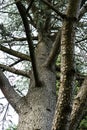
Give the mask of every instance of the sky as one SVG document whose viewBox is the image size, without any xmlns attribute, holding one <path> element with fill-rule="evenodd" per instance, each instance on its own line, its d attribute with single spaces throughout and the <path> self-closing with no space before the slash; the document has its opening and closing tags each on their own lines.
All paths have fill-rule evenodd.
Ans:
<svg viewBox="0 0 87 130">
<path fill-rule="evenodd" d="M 4 124 L 5 128 L 3 128 L 3 123 L 2 121 L 3 117 L 5 121 L 5 118 L 4 117 L 6 110 L 7 107 L 6 107 L 8 104 L 8 102 L 4 97 L 3 93 L 2 93 L 0 89 L 0 130 L 6 130 L 6 128 L 8 128 L 11 124 L 12 123 L 8 120 L 10 120 L 14 123 L 13 124 L 17 125 L 18 123 L 18 115 L 17 114 L 11 106 L 10 104 L 9 106 L 6 116 L 7 114 L 7 119 L 6 117 L 7 122 L 6 120 Z M 2 23 L 6 21 L 6 16 L 8 15 L 4 14 L 3 13 L 3 17 L 0 12 L 0 23 Z M 2 52 L 0 50 L 0 59 L 3 63 L 5 61 L 3 60 L 4 58 L 4 56 Z M 0 7 L 1 9 L 1 5 Z M 3 103 L 3 107 L 2 105 Z M 0 1 L 1 3 L 1 0 Z"/>
<path fill-rule="evenodd" d="M 15 125 L 19 124 L 18 123 L 18 115 L 17 114 L 11 106 L 10 104 L 8 110 L 6 114 L 6 119 L 4 116 L 7 108 L 8 102 L 4 97 L 3 93 L 0 91 L 0 130 L 5 130 L 7 129 L 5 128 L 7 128 L 11 125 L 13 125 L 11 124 L 13 121 L 14 126 Z M 3 122 L 5 121 L 4 125 L 4 129 L 3 128 Z M 2 106 L 3 103 L 3 108 Z M 4 121 L 2 121 L 3 119 Z M 1 100 L 1 98 L 2 98 L 2 99 Z M 12 122 L 11 122 L 11 121 L 12 121 Z"/>
</svg>

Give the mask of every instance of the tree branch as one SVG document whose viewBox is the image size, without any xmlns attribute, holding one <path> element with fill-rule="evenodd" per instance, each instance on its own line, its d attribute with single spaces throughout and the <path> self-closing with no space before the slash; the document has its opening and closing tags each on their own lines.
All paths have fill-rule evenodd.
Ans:
<svg viewBox="0 0 87 130">
<path fill-rule="evenodd" d="M 8 101 L 16 111 L 17 112 L 19 113 L 20 111 L 20 106 L 21 102 L 20 101 L 21 97 L 18 95 L 14 89 L 10 84 L 8 80 L 1 70 L 0 71 L 0 87 L 3 93 Z"/>
<path fill-rule="evenodd" d="M 79 43 L 84 41 L 87 40 L 87 35 L 86 37 L 81 39 L 82 40 L 78 40 L 74 43 Z"/>
<path fill-rule="evenodd" d="M 36 86 L 40 86 L 40 83 L 37 69 L 36 64 L 35 54 L 34 49 L 33 43 L 31 37 L 31 32 L 29 27 L 28 18 L 27 20 L 26 10 L 22 3 L 19 1 L 15 3 L 17 4 L 16 5 L 17 7 L 19 12 L 22 19 L 25 30 L 26 35 L 29 47 L 30 54 L 32 65 L 34 76 L 35 81 L 36 85 Z"/>
<path fill-rule="evenodd" d="M 0 42 L 1 44 L 6 43 L 10 43 L 16 41 L 26 41 L 27 39 L 25 37 L 21 38 L 15 37 L 9 40 L 5 39 L 7 40 L 0 40 Z"/>
<path fill-rule="evenodd" d="M 28 78 L 30 78 L 29 73 L 30 72 L 27 72 L 13 68 L 10 67 L 2 64 L 0 64 L 0 68 L 1 68 L 7 71 L 11 72 L 15 74 L 24 76 Z"/>
<path fill-rule="evenodd" d="M 13 63 L 8 66 L 11 67 L 17 64 L 22 61 L 24 61 L 20 59 L 18 60 Z"/>
<path fill-rule="evenodd" d="M 36 28 L 36 24 L 33 19 L 32 16 L 28 13 L 27 12 L 27 17 L 31 20 L 29 21 L 34 28 Z M 33 40 L 34 40 L 33 36 L 32 39 Z M 37 37 L 37 39 L 38 39 L 38 38 Z"/>
<path fill-rule="evenodd" d="M 17 51 L 7 48 L 1 45 L 0 46 L 0 50 L 1 50 L 13 56 L 20 58 L 20 59 L 30 61 L 30 57 L 27 55 Z"/>
<path fill-rule="evenodd" d="M 87 107 L 87 76 L 84 80 L 84 81 L 77 95 L 74 100 L 72 110 L 71 116 L 71 120 L 69 130 L 71 130 L 72 127 L 74 129 L 72 130 L 77 130 L 77 128 L 83 116 L 84 112 L 84 111 Z"/>
<path fill-rule="evenodd" d="M 35 0 L 30 0 L 29 6 L 28 7 L 26 11 L 26 13 L 28 13 L 30 9 L 31 8 L 34 1 Z"/>
<path fill-rule="evenodd" d="M 60 51 L 60 41 L 61 37 L 61 33 L 60 31 L 57 35 L 55 40 L 51 51 L 48 58 L 45 63 L 46 66 L 51 67 L 52 67 L 52 66 L 54 63 Z"/>
<path fill-rule="evenodd" d="M 87 11 L 87 3 L 85 4 L 84 4 L 80 10 L 80 15 L 79 13 L 78 22 L 80 20 Z"/>
<path fill-rule="evenodd" d="M 25 37 L 20 38 L 16 37 L 11 38 L 13 39 L 7 40 L 0 40 L 0 44 L 6 43 L 10 43 L 16 41 L 27 41 L 27 38 Z M 36 37 L 32 37 L 32 40 L 37 40 L 38 39 L 37 36 Z"/>
<path fill-rule="evenodd" d="M 66 18 L 66 15 L 60 12 L 54 7 L 53 8 L 53 4 L 52 6 L 48 1 L 44 0 L 41 1 L 46 4 L 48 6 L 54 11 L 62 18 L 64 18 L 62 19 Z"/>
</svg>

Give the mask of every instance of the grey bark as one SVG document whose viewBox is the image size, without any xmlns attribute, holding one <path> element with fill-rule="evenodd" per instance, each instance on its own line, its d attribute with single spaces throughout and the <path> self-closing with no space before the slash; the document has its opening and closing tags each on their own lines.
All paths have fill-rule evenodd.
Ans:
<svg viewBox="0 0 87 130">
<path fill-rule="evenodd" d="M 11 88 L 11 86 L 6 78 L 3 74 L 4 73 L 0 72 L 0 87 L 8 100 L 12 105 L 19 115 L 19 122 L 17 130 L 51 130 L 53 118 L 54 118 L 54 124 L 53 129 L 54 130 L 68 130 L 69 128 L 71 108 L 72 98 L 72 90 L 74 74 L 74 65 L 73 61 L 74 47 L 74 37 L 75 39 L 74 30 L 75 24 L 77 20 L 78 16 L 79 4 L 80 0 L 73 0 L 75 1 L 70 0 L 70 5 L 68 10 L 67 15 L 61 13 L 53 8 L 54 7 L 48 4 L 50 3 L 46 4 L 51 8 L 59 15 L 63 18 L 64 18 L 63 31 L 62 29 L 61 52 L 62 59 L 61 62 L 61 83 L 59 92 L 59 96 L 56 109 L 56 113 L 55 111 L 56 101 L 56 81 L 55 66 L 56 56 L 57 58 L 56 50 L 58 54 L 59 52 L 60 44 L 58 36 L 57 38 L 56 38 L 54 46 L 53 45 L 52 41 L 48 37 L 48 35 L 43 33 L 38 36 L 38 44 L 35 51 L 35 57 L 36 62 L 34 62 L 36 66 L 37 70 L 38 77 L 41 83 L 41 85 L 39 86 L 35 84 L 34 70 L 29 77 L 30 77 L 30 83 L 29 90 L 26 96 L 22 98 Z M 24 60 L 30 60 L 30 59 L 27 55 L 23 55 L 20 53 L 9 49 L 2 46 L 0 46 L 0 49 L 10 54 L 18 57 Z M 27 35 L 27 37 L 32 37 L 29 35 Z M 58 125 L 55 125 L 55 119 L 56 120 L 56 124 Z M 28 30 L 25 31 L 28 33 Z M 55 113 L 55 117 L 54 117 L 54 113 Z"/>
<path fill-rule="evenodd" d="M 26 102 L 24 106 L 24 103 L 21 107 L 21 112 L 19 114 L 19 123 L 18 128 L 17 130 L 36 130 L 51 130 L 52 125 L 53 117 L 55 111 L 56 99 L 56 82 L 55 67 L 52 67 L 52 69 L 46 68 L 44 65 L 44 63 L 49 54 L 50 49 L 52 45 L 51 40 L 50 43 L 51 46 L 47 46 L 49 45 L 48 40 L 44 39 L 39 43 L 37 48 L 36 51 L 37 67 L 38 69 L 40 81 L 42 82 L 42 86 L 41 87 L 35 86 L 33 74 L 32 73 L 31 79 L 30 88 L 26 97 L 25 96 Z"/>
</svg>

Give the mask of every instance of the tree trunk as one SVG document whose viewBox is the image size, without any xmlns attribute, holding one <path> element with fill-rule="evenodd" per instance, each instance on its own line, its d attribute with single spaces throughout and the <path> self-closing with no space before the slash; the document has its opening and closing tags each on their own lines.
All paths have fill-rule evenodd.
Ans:
<svg viewBox="0 0 87 130">
<path fill-rule="evenodd" d="M 16 130 L 51 130 L 52 125 L 53 117 L 55 111 L 56 99 L 56 80 L 55 71 L 55 67 L 49 68 L 48 68 L 43 65 L 47 56 L 48 56 L 49 52 L 49 51 L 51 47 L 48 47 L 48 43 L 47 42 L 43 40 L 42 42 L 38 44 L 36 52 L 37 66 L 39 74 L 39 77 L 42 84 L 41 83 L 41 87 L 35 86 L 34 82 L 33 73 L 31 77 L 30 88 L 27 95 L 24 100 L 25 100 L 25 103 L 23 103 L 20 109 L 21 109 L 21 112 L 19 114 L 19 122 L 18 129 Z M 51 46 L 51 43 L 50 44 Z"/>
<path fill-rule="evenodd" d="M 75 2 L 71 0 L 70 0 L 67 8 L 66 15 L 67 18 L 64 19 L 62 28 L 61 39 L 61 68 L 60 85 L 58 95 L 58 99 L 57 101 L 55 113 L 53 123 L 52 130 L 67 130 L 69 129 L 70 121 L 70 116 L 72 109 L 73 89 L 74 91 L 74 80 L 75 70 L 74 65 L 75 67 L 74 55 L 74 51 L 75 35 L 75 29 L 78 16 L 78 13 L 80 5 L 80 1 L 76 0 Z M 71 5 L 74 3 L 74 6 Z"/>
<path fill-rule="evenodd" d="M 30 78 L 30 83 L 28 92 L 26 96 L 25 97 L 21 97 L 14 89 L 10 84 L 9 81 L 4 74 L 2 70 L 0 70 L 0 87 L 2 91 L 6 98 L 18 114 L 19 116 L 19 123 L 17 129 L 18 130 L 72 130 L 70 129 L 76 130 L 79 123 L 83 115 L 84 110 L 87 106 L 87 86 L 87 79 L 83 82 L 83 87 L 74 100 L 75 101 L 72 100 L 74 95 L 73 91 L 74 87 L 74 76 L 76 72 L 75 73 L 74 64 L 74 54 L 75 38 L 76 26 L 78 22 L 84 11 L 83 8 L 81 12 L 80 10 L 80 6 L 81 4 L 81 0 L 69 0 L 69 2 L 66 13 L 64 14 L 60 12 L 54 7 L 55 3 L 50 0 L 46 1 L 42 0 L 47 6 L 46 8 L 44 4 L 44 10 L 41 6 L 40 10 L 37 5 L 35 10 L 33 10 L 35 6 L 32 7 L 31 11 L 33 15 L 28 15 L 29 10 L 33 0 L 31 1 L 29 0 L 29 6 L 27 10 L 26 9 L 23 3 L 20 1 L 15 0 L 15 3 L 22 19 L 28 44 L 30 57 L 27 55 L 7 48 L 3 46 L 0 47 L 1 50 L 19 58 L 21 58 L 18 60 L 25 60 L 30 61 L 32 66 L 31 75 L 27 72 L 23 71 L 19 71 L 10 67 L 14 65 L 10 64 L 7 68 L 6 65 L 0 65 L 2 69 L 3 68 L 6 69 L 11 72 L 18 74 L 20 74 L 29 78 Z M 53 19 L 54 21 L 53 14 L 55 13 L 51 13 L 51 8 L 59 16 L 62 18 L 63 24 L 62 28 L 59 34 L 52 42 L 51 39 L 56 32 L 56 31 L 53 24 Z M 61 66 L 60 85 L 58 93 L 58 99 L 57 100 L 56 92 L 56 75 L 55 64 L 59 53 L 60 53 L 61 59 Z M 38 43 L 36 47 L 33 46 L 34 42 L 33 43 L 32 38 L 30 26 L 33 30 L 32 26 L 32 25 L 35 27 L 38 33 Z M 48 9 L 49 11 L 48 12 L 44 11 Z M 33 24 L 31 25 L 31 24 L 33 20 Z M 52 27 L 54 31 L 51 30 Z M 37 18 L 41 17 L 41 19 Z M 84 8 L 86 7 L 85 5 Z M 60 52 L 61 49 L 61 54 Z M 72 106 L 73 103 L 73 108 Z"/>
</svg>

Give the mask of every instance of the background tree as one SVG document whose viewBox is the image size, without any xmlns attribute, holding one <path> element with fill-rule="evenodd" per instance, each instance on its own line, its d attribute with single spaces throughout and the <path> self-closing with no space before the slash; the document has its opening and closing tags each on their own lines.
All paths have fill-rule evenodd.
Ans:
<svg viewBox="0 0 87 130">
<path fill-rule="evenodd" d="M 87 70 L 86 66 L 87 62 L 87 50 L 86 39 L 87 41 L 86 30 L 87 29 L 86 25 L 87 17 L 86 19 L 87 4 L 81 4 L 81 0 L 58 1 L 56 0 L 29 1 L 27 0 L 23 1 L 18 0 L 13 1 L 7 0 L 9 1 L 2 1 L 1 6 L 1 13 L 6 13 L 7 21 L 1 22 L 0 27 L 0 50 L 8 54 L 6 58 L 12 59 L 5 63 L 7 64 L 0 63 L 0 87 L 3 93 L 9 102 L 18 114 L 19 116 L 19 123 L 17 129 L 20 130 L 64 130 L 77 129 L 84 114 L 86 109 L 87 103 L 87 75 L 86 77 Z M 30 81 L 27 94 L 24 96 L 17 92 L 13 86 L 10 83 L 3 72 L 6 71 L 5 70 L 15 74 L 20 75 L 27 77 Z M 24 65 L 26 60 L 27 65 L 27 69 L 25 66 L 22 70 L 18 69 L 18 65 L 20 62 Z M 58 93 L 56 95 L 56 81 L 60 82 Z M 76 95 L 76 82 L 78 82 L 80 87 L 79 91 L 78 91 Z M 60 64 L 56 61 L 60 58 L 61 59 Z M 60 76 L 56 75 L 57 70 L 60 74 Z M 58 99 L 56 98 L 58 94 Z"/>
</svg>

